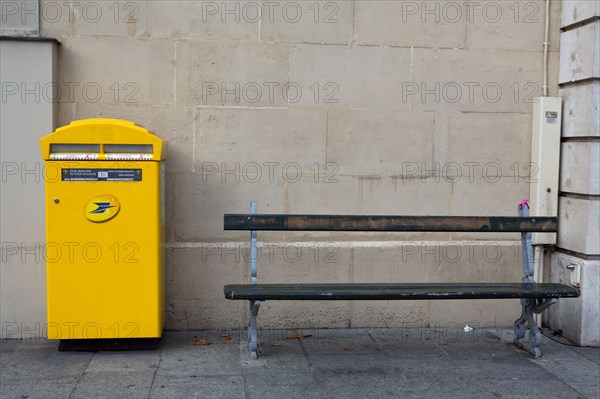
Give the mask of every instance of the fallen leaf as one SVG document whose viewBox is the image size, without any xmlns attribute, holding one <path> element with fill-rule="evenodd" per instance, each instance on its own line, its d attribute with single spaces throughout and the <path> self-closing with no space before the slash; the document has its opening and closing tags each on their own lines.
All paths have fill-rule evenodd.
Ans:
<svg viewBox="0 0 600 399">
<path fill-rule="evenodd" d="M 202 339 L 197 339 L 194 343 L 194 345 L 210 345 L 211 343 L 209 341 Z"/>
<path fill-rule="evenodd" d="M 348 352 L 352 352 L 352 348 L 348 347 L 344 347 L 343 350 Z"/>
<path fill-rule="evenodd" d="M 229 341 L 232 339 L 232 334 L 228 333 L 225 333 L 221 334 L 221 336 L 224 340 Z"/>
<path fill-rule="evenodd" d="M 312 334 L 294 334 L 296 335 L 292 335 L 285 338 L 289 340 L 296 339 L 301 340 L 307 338 L 312 337 Z"/>
</svg>

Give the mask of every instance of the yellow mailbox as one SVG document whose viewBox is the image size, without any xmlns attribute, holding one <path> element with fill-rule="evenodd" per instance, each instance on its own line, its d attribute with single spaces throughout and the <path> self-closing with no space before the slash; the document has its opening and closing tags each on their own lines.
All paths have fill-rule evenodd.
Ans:
<svg viewBox="0 0 600 399">
<path fill-rule="evenodd" d="M 164 161 L 166 150 L 166 142 L 131 122 L 113 119 L 88 119 L 73 122 L 42 138 L 41 144 L 46 182 L 46 241 L 48 338 L 64 340 L 142 338 L 161 338 L 164 318 Z M 71 343 L 83 341 L 61 341 L 61 345 Z"/>
</svg>

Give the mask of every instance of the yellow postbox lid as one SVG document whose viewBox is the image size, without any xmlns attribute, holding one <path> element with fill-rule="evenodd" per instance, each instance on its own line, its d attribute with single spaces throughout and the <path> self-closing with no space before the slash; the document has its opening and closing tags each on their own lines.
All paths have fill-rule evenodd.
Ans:
<svg viewBox="0 0 600 399">
<path fill-rule="evenodd" d="M 94 118 L 74 121 L 68 125 L 58 128 L 52 133 L 40 139 L 43 160 L 95 160 L 160 161 L 165 159 L 167 143 L 146 129 L 130 121 L 106 118 Z"/>
</svg>

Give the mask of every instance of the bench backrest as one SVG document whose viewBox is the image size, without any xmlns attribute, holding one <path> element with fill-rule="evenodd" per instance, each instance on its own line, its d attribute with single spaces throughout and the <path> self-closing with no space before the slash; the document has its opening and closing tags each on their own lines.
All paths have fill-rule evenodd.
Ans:
<svg viewBox="0 0 600 399">
<path fill-rule="evenodd" d="M 224 230 L 292 231 L 309 231 L 404 232 L 426 231 L 433 232 L 558 232 L 558 222 L 556 217 L 537 217 L 473 216 L 394 216 L 372 215 L 312 215 L 278 214 L 224 214 Z"/>
<path fill-rule="evenodd" d="M 523 277 L 521 282 L 533 284 L 534 264 L 533 249 L 531 240 L 532 232 L 541 232 L 552 233 L 558 231 L 558 221 L 556 217 L 529 216 L 528 202 L 524 201 L 518 205 L 518 216 L 514 217 L 500 216 L 395 216 L 373 215 L 309 215 L 287 214 L 256 214 L 256 202 L 251 202 L 251 214 L 224 214 L 224 230 L 248 230 L 251 234 L 250 283 L 256 285 L 257 277 L 257 231 L 324 231 L 367 232 L 492 232 L 521 233 L 521 242 Z"/>
</svg>

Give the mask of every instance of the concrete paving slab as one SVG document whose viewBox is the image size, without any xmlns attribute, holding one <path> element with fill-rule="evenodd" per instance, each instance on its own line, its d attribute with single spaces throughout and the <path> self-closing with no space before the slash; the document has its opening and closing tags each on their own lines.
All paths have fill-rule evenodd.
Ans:
<svg viewBox="0 0 600 399">
<path fill-rule="evenodd" d="M 288 398 L 321 398 L 315 375 L 311 370 L 292 369 L 294 370 L 278 369 L 256 368 L 248 368 L 244 370 L 244 379 L 246 387 L 247 398 L 269 398 L 273 399 Z"/>
<path fill-rule="evenodd" d="M 578 399 L 586 397 L 560 381 L 554 380 L 545 380 L 540 383 L 539 381 L 526 379 L 505 379 L 498 376 L 497 378 L 482 380 L 475 382 L 480 388 L 480 392 L 486 393 L 484 397 L 493 398 L 533 398 L 556 399 Z"/>
<path fill-rule="evenodd" d="M 578 392 L 587 397 L 600 398 L 600 365 L 590 360 L 573 350 L 565 352 L 560 352 L 556 355 L 552 352 L 548 352 L 543 359 L 531 360 L 540 368 L 547 372 L 554 378 L 568 385 Z"/>
<path fill-rule="evenodd" d="M 0 340 L 0 366 L 5 363 L 5 362 L 15 351 L 22 342 L 21 340 Z"/>
<path fill-rule="evenodd" d="M 387 356 L 391 358 L 420 358 L 431 357 L 441 359 L 450 359 L 448 354 L 440 349 L 440 346 L 434 342 L 428 341 L 429 342 L 409 344 L 408 343 L 396 344 L 390 344 L 382 345 L 381 348 L 382 352 Z"/>
<path fill-rule="evenodd" d="M 501 376 L 507 379 L 519 379 L 523 378 L 532 379 L 553 379 L 554 376 L 532 363 L 530 359 L 525 359 L 526 355 L 522 354 L 510 359 L 503 358 L 499 359 L 456 359 L 454 362 L 460 369 L 464 375 L 468 375 L 474 378 L 483 379 L 492 379 Z"/>
<path fill-rule="evenodd" d="M 188 377 L 192 375 L 201 376 L 214 375 L 212 376 L 241 375 L 239 347 L 236 343 L 231 343 L 226 345 L 199 345 L 189 344 L 185 346 L 166 346 L 161 349 L 161 356 L 160 367 L 156 376 L 167 377 Z"/>
<path fill-rule="evenodd" d="M 527 358 L 531 356 L 528 353 L 520 349 L 514 343 L 504 343 L 497 340 L 495 342 L 483 343 L 479 342 L 467 343 L 454 343 L 439 345 L 440 350 L 441 350 L 449 356 L 455 359 L 461 359 L 472 360 L 476 359 L 483 360 L 488 359 L 488 360 L 504 358 L 513 359 L 518 356 Z"/>
<path fill-rule="evenodd" d="M 176 379 L 157 376 L 150 393 L 150 399 L 194 398 L 225 398 L 230 399 L 241 398 L 245 398 L 244 381 L 242 376 L 197 376 L 184 379 Z"/>
<path fill-rule="evenodd" d="M 154 371 L 144 371 L 126 372 L 122 370 L 111 372 L 86 372 L 77 383 L 70 397 L 74 399 L 83 398 L 104 398 L 108 399 L 125 398 L 148 398 L 154 375 Z"/>
<path fill-rule="evenodd" d="M 208 341 L 211 345 L 235 343 L 247 339 L 245 330 L 210 330 L 208 331 L 179 331 L 168 334 L 163 338 L 162 344 L 164 347 L 181 346 L 179 345 L 188 346 L 193 344 L 198 340 L 202 339 Z"/>
<path fill-rule="evenodd" d="M 25 340 L 14 352 L 10 358 L 0 367 L 0 373 L 4 380 L 35 379 L 50 379 L 74 377 L 80 376 L 85 370 L 93 354 L 84 352 L 57 352 L 57 342 L 47 342 L 29 341 Z"/>
<path fill-rule="evenodd" d="M 222 337 L 223 331 L 166 332 L 162 347 L 155 351 L 97 352 L 57 352 L 57 343 L 40 340 L 2 341 L 2 350 L 6 357 L 0 369 L 0 398 L 179 398 L 282 398 L 362 398 L 366 397 L 413 398 L 600 398 L 600 367 L 597 360 L 600 349 L 576 347 L 559 343 L 543 337 L 543 358 L 535 359 L 528 353 L 514 347 L 510 330 L 479 331 L 474 335 L 462 335 L 462 329 L 423 328 L 311 330 L 270 330 L 262 335 L 259 359 L 251 360 L 245 332 L 231 331 L 232 338 L 227 340 Z M 313 336 L 302 339 L 285 339 L 295 333 L 308 333 Z M 194 345 L 195 339 L 207 339 L 212 345 Z"/>
<path fill-rule="evenodd" d="M 138 351 L 116 352 L 99 352 L 94 354 L 86 370 L 87 373 L 104 372 L 149 372 L 147 371 L 155 372 L 158 367 L 160 359 L 160 355 L 158 351 Z"/>
<path fill-rule="evenodd" d="M 349 354 L 356 354 L 361 353 L 365 354 L 382 353 L 380 345 L 375 342 L 366 334 L 359 333 L 357 337 L 329 336 L 331 337 L 313 339 L 312 337 L 300 340 L 300 343 L 309 355 L 318 354 L 340 355 Z"/>
<path fill-rule="evenodd" d="M 589 360 L 595 362 L 596 364 L 600 364 L 600 348 L 584 347 L 573 347 L 572 349 L 576 352 L 585 357 Z"/>
<path fill-rule="evenodd" d="M 359 370 L 375 373 L 385 373 L 390 360 L 382 353 L 372 354 L 333 355 L 310 355 L 308 361 L 315 372 L 322 370 L 336 371 L 341 373 Z"/>
<path fill-rule="evenodd" d="M 288 369 L 305 368 L 309 368 L 310 365 L 299 340 L 295 339 L 293 340 L 283 340 L 270 343 L 268 342 L 264 343 L 260 341 L 259 348 L 259 360 L 264 361 L 261 366 L 269 368 L 283 368 Z M 248 346 L 245 342 L 240 344 L 246 347 Z M 248 366 L 257 365 L 252 363 L 247 363 Z"/>
<path fill-rule="evenodd" d="M 8 380 L 3 378 L 0 387 L 0 398 L 5 399 L 37 399 L 60 398 L 68 398 L 71 394 L 78 380 L 77 376 L 68 378 L 46 379 L 32 379 Z"/>
<path fill-rule="evenodd" d="M 442 398 L 481 398 L 482 393 L 478 386 L 469 381 L 459 379 L 447 380 L 440 380 L 435 378 L 405 379 L 400 375 L 388 374 L 352 372 L 343 374 L 333 371 L 325 371 L 315 375 L 321 388 L 324 397 L 364 398 L 368 397 L 387 398 Z"/>
</svg>

